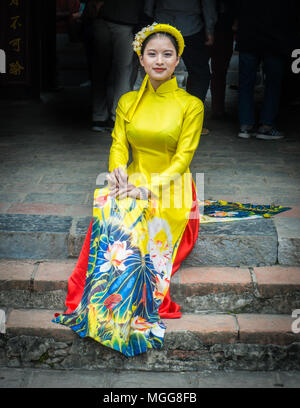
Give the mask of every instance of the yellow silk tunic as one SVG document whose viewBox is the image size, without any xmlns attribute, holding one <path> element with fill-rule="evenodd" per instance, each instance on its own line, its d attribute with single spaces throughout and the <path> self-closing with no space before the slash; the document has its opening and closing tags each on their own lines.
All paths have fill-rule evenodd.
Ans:
<svg viewBox="0 0 300 408">
<path fill-rule="evenodd" d="M 113 142 L 110 152 L 109 165 L 110 172 L 119 167 L 126 169 L 129 176 L 129 181 L 137 186 L 145 186 L 159 199 L 159 217 L 166 221 L 170 227 L 174 249 L 177 247 L 186 226 L 192 205 L 192 180 L 189 166 L 199 142 L 203 121 L 204 109 L 202 101 L 178 87 L 176 77 L 167 81 L 154 90 L 147 74 L 139 90 L 127 93 L 121 97 L 117 108 L 115 126 L 112 134 Z M 130 147 L 132 151 L 132 161 L 127 168 Z M 176 251 L 172 254 L 175 259 Z"/>
</svg>

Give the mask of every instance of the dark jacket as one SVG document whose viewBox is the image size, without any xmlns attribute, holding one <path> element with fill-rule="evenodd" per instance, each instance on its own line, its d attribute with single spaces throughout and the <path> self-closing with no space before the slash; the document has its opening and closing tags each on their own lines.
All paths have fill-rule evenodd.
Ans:
<svg viewBox="0 0 300 408">
<path fill-rule="evenodd" d="M 236 0 L 217 0 L 216 3 L 217 17 L 218 15 L 217 22 L 215 28 L 217 30 L 232 30 L 232 28 L 235 18 L 237 17 Z"/>
<path fill-rule="evenodd" d="M 120 24 L 132 25 L 134 26 L 139 24 L 141 17 L 143 13 L 144 5 L 144 0 L 106 0 L 100 10 L 99 17 L 107 21 L 114 22 Z"/>
<path fill-rule="evenodd" d="M 295 22 L 296 4 L 297 0 L 237 0 L 237 9 L 238 25 L 237 39 L 238 51 L 243 52 L 255 53 L 262 55 L 288 55 L 291 51 L 295 34 Z"/>
<path fill-rule="evenodd" d="M 156 22 L 170 24 L 180 30 L 183 36 L 189 36 L 198 33 L 205 27 L 206 33 L 213 34 L 217 18 L 216 7 L 216 0 L 145 0 L 145 13 L 148 15 L 153 17 Z"/>
</svg>

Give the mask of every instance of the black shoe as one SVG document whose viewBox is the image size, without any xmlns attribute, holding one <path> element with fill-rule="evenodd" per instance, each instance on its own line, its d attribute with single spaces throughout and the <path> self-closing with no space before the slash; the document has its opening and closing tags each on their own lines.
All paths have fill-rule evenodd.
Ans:
<svg viewBox="0 0 300 408">
<path fill-rule="evenodd" d="M 277 128 L 272 127 L 268 129 L 262 126 L 260 126 L 257 132 L 256 137 L 256 138 L 266 140 L 278 140 L 284 138 L 284 135 L 276 129 Z"/>
<path fill-rule="evenodd" d="M 95 131 L 99 132 L 103 132 L 107 130 L 107 122 L 109 121 L 94 121 L 92 124 L 92 130 Z"/>
</svg>

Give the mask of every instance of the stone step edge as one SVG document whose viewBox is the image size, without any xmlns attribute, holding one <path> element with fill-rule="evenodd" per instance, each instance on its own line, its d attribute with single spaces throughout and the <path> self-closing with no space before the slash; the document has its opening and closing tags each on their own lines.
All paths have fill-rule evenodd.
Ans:
<svg viewBox="0 0 300 408">
<path fill-rule="evenodd" d="M 284 229 L 285 222 L 277 224 L 279 220 L 261 219 L 257 220 L 242 221 L 243 227 L 238 223 L 207 223 L 199 227 L 199 235 L 193 250 L 183 264 L 187 266 L 208 265 L 217 265 L 237 266 L 244 264 L 255 266 L 260 265 L 273 265 L 278 263 L 284 265 L 300 265 L 300 259 L 298 250 L 300 238 L 294 230 L 290 232 L 290 225 Z M 63 259 L 78 258 L 92 217 L 77 217 L 50 215 L 45 216 L 30 214 L 0 214 L 0 234 L 1 238 L 0 257 L 4 258 L 33 259 Z M 225 238 L 225 247 L 232 244 L 233 248 L 227 249 L 227 256 L 224 257 L 224 247 L 222 243 Z M 248 225 L 245 232 L 243 228 Z"/>
<path fill-rule="evenodd" d="M 44 233 L 60 235 L 67 235 L 69 240 L 85 237 L 91 221 L 93 217 L 92 213 L 84 214 L 67 215 L 56 213 L 44 213 L 0 212 L 1 221 L 0 228 L 0 233 Z M 199 238 L 203 239 L 203 234 L 208 229 L 207 239 L 215 235 L 228 237 L 232 235 L 228 231 L 228 227 L 234 229 L 235 233 L 234 236 L 253 237 L 261 237 L 265 236 L 272 237 L 277 237 L 277 218 L 275 217 L 270 219 L 260 218 L 253 220 L 241 220 L 228 223 L 217 222 L 209 223 L 199 223 Z M 248 224 L 253 227 L 255 222 L 260 223 L 263 230 L 257 232 L 257 228 L 247 229 L 247 233 L 235 230 L 244 223 Z M 39 202 L 27 203 L 34 206 L 55 206 L 55 204 Z M 280 219 L 282 223 L 289 222 L 286 217 Z M 56 204 L 58 208 L 67 206 L 64 204 Z M 83 204 L 77 206 L 78 208 L 85 207 Z M 9 220 L 13 220 L 13 223 L 9 224 Z M 40 220 L 41 225 L 35 220 Z M 6 222 L 2 218 L 7 218 Z M 12 217 L 17 217 L 16 221 Z M 293 234 L 290 238 L 295 238 Z M 216 232 L 214 235 L 214 229 Z"/>
<path fill-rule="evenodd" d="M 190 332 L 197 336 L 198 341 L 205 344 L 232 344 L 236 343 L 255 344 L 263 344 L 286 345 L 300 341 L 300 333 L 294 333 L 295 319 L 288 315 L 239 314 L 235 315 L 231 314 L 208 314 L 204 315 L 185 314 L 179 319 L 163 319 L 167 327 L 166 332 L 166 336 L 179 336 L 183 332 Z M 67 327 L 52 322 L 55 313 L 60 311 L 33 309 L 11 309 L 6 316 L 6 334 L 14 336 L 27 335 L 54 338 L 59 340 L 72 341 L 77 334 Z"/>
<path fill-rule="evenodd" d="M 213 293 L 233 292 L 239 294 L 245 292 L 249 292 L 253 294 L 257 297 L 271 297 L 276 295 L 298 291 L 300 292 L 300 267 L 273 265 L 274 266 L 254 267 L 224 267 L 216 266 L 182 267 L 175 273 L 171 279 L 170 291 L 174 290 L 182 292 L 186 296 L 200 295 L 204 296 Z M 7 290 L 28 290 L 32 292 L 46 292 L 60 290 L 67 290 L 68 286 L 68 279 L 76 265 L 76 261 L 61 261 L 57 262 L 24 260 L 17 261 L 7 260 L 0 260 L 0 286 L 2 291 Z"/>
</svg>

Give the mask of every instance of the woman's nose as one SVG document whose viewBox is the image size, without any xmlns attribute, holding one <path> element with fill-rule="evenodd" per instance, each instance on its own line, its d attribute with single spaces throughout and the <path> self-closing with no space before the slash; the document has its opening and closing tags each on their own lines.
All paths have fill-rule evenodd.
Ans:
<svg viewBox="0 0 300 408">
<path fill-rule="evenodd" d="M 160 64 L 163 62 L 163 59 L 161 54 L 158 54 L 157 57 L 157 63 Z"/>
</svg>

